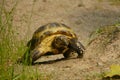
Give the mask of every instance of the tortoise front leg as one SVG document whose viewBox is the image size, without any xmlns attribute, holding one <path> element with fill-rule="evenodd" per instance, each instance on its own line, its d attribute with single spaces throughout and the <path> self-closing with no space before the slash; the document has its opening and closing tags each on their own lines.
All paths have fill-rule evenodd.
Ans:
<svg viewBox="0 0 120 80">
<path fill-rule="evenodd" d="M 64 54 L 63 52 L 63 56 L 66 58 L 69 58 L 71 53 L 74 51 L 72 49 L 68 49 Z"/>
</svg>

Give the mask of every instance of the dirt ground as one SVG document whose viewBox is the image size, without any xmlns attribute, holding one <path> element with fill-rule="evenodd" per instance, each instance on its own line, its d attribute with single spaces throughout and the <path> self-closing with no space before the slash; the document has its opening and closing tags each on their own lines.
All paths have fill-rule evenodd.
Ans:
<svg viewBox="0 0 120 80">
<path fill-rule="evenodd" d="M 93 51 L 90 49 L 94 49 L 93 46 L 95 44 L 94 42 L 92 46 L 87 46 L 88 41 L 90 33 L 95 30 L 99 27 L 102 26 L 111 25 L 120 22 L 120 3 L 119 5 L 115 3 L 110 0 L 20 0 L 17 5 L 14 17 L 14 26 L 18 33 L 18 39 L 23 39 L 27 37 L 28 37 L 28 41 L 32 36 L 33 32 L 39 27 L 47 23 L 54 22 L 60 22 L 65 24 L 71 27 L 79 37 L 79 39 L 84 46 L 86 47 L 86 51 L 84 57 L 81 59 L 74 59 L 64 60 L 62 55 L 58 55 L 46 57 L 43 57 L 39 59 L 40 63 L 35 65 L 32 67 L 37 66 L 40 71 L 45 73 L 48 74 L 52 74 L 52 80 L 100 80 L 99 75 L 104 72 L 108 70 L 110 65 L 112 64 L 119 63 L 120 57 L 118 58 L 119 53 L 120 55 L 120 38 L 119 36 L 117 41 L 112 43 L 111 45 L 116 44 L 118 45 L 118 49 L 116 51 L 111 49 L 114 47 L 108 46 L 108 49 L 110 49 L 113 51 L 106 51 L 106 54 L 102 54 L 98 55 L 94 54 L 97 53 Z M 117 57 L 113 58 L 111 57 L 115 55 L 108 55 L 112 53 L 118 53 Z M 8 9 L 14 1 L 9 1 L 8 6 L 7 4 Z"/>
</svg>

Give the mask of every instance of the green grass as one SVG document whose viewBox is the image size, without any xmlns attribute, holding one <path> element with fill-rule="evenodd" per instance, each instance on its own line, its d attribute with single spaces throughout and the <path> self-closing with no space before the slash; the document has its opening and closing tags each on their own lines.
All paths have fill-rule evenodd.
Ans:
<svg viewBox="0 0 120 80">
<path fill-rule="evenodd" d="M 21 56 L 22 56 L 25 51 L 28 48 L 25 45 L 25 43 L 27 39 L 27 38 L 22 40 L 18 40 L 16 39 L 16 35 L 18 35 L 17 30 L 16 32 L 13 25 L 14 23 L 13 21 L 14 17 L 14 13 L 16 9 L 17 4 L 19 4 L 19 2 L 20 1 L 16 0 L 16 2 L 12 8 L 8 10 L 6 9 L 5 4 L 6 6 L 6 1 L 4 0 L 2 0 L 0 4 L 0 80 L 50 80 L 51 76 L 52 75 L 47 75 L 43 73 L 40 73 L 38 67 L 34 66 L 27 66 L 20 64 L 16 64 L 17 59 Z M 29 20 L 31 19 L 32 15 L 33 8 L 32 6 L 30 18 Z M 33 5 L 34 7 L 35 1 L 35 0 L 34 0 Z M 30 26 L 30 22 L 29 21 L 28 26 Z"/>
<path fill-rule="evenodd" d="M 120 6 L 120 0 L 108 0 L 112 3 L 110 4 L 113 5 Z"/>
</svg>

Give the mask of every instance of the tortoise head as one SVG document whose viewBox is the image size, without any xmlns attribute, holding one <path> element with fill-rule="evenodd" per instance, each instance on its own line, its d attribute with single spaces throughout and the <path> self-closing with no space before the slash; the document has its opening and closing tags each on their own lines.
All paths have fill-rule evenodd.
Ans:
<svg viewBox="0 0 120 80">
<path fill-rule="evenodd" d="M 66 48 L 70 48 L 69 49 L 78 53 L 78 57 L 81 58 L 82 58 L 85 50 L 84 46 L 75 38 L 69 39 L 68 37 L 64 36 L 59 36 L 55 37 L 52 44 L 54 48 L 58 48 L 58 49 L 62 50 Z"/>
<path fill-rule="evenodd" d="M 53 47 L 58 48 L 66 48 L 69 44 L 69 39 L 65 36 L 56 36 L 54 39 L 52 45 L 53 43 Z"/>
</svg>

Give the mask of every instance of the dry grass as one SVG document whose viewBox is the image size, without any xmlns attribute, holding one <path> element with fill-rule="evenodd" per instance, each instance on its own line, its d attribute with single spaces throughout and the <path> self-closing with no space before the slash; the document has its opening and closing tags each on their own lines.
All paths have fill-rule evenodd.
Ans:
<svg viewBox="0 0 120 80">
<path fill-rule="evenodd" d="M 42 75 L 39 71 L 38 73 L 39 70 L 35 67 L 31 66 L 28 67 L 28 66 L 16 64 L 16 61 L 18 58 L 20 56 L 24 53 L 27 48 L 25 46 L 26 39 L 21 40 L 17 40 L 16 37 L 18 35 L 17 31 L 15 31 L 13 24 L 14 12 L 16 9 L 17 4 L 18 4 L 17 0 L 13 6 L 13 7 L 8 10 L 6 7 L 6 0 L 2 0 L 0 4 L 3 4 L 1 5 L 0 6 L 0 80 L 49 80 L 51 76 L 52 75 L 44 75 L 44 72 Z M 31 15 L 30 16 L 31 18 Z"/>
</svg>

